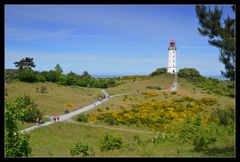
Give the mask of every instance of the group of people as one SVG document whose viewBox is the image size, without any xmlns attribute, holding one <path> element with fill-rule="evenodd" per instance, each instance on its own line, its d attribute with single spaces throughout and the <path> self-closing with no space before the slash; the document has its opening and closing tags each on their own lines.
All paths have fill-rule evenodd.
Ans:
<svg viewBox="0 0 240 162">
<path fill-rule="evenodd" d="M 59 121 L 60 117 L 59 115 L 54 115 L 56 116 L 50 116 L 48 120 L 49 121 L 54 122 Z"/>
<path fill-rule="evenodd" d="M 48 121 L 53 122 L 59 121 L 60 117 L 59 115 L 55 115 L 53 116 L 49 116 Z M 36 122 L 37 127 L 38 126 L 43 123 L 45 123 L 41 120 L 40 119 L 38 116 L 35 120 Z"/>
<path fill-rule="evenodd" d="M 95 106 L 97 104 L 97 100 L 98 101 L 102 102 L 104 100 L 102 99 L 110 98 L 110 96 L 109 95 L 105 95 L 102 97 L 98 97 L 95 101 Z"/>
</svg>

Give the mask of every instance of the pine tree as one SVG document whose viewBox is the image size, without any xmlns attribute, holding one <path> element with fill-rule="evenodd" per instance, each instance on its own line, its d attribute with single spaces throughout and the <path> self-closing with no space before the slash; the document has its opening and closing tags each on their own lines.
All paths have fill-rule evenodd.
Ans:
<svg viewBox="0 0 240 162">
<path fill-rule="evenodd" d="M 26 69 L 30 69 L 30 71 L 32 67 L 33 69 L 35 66 L 34 61 L 33 63 L 33 58 L 27 57 L 24 58 L 19 61 L 13 63 L 15 64 L 15 65 L 20 71 Z"/>
<path fill-rule="evenodd" d="M 197 16 L 199 20 L 200 27 L 198 27 L 198 29 L 199 33 L 203 36 L 207 36 L 209 38 L 208 41 L 211 45 L 219 48 L 220 50 L 219 61 L 222 62 L 225 66 L 225 71 L 221 71 L 222 75 L 227 78 L 231 80 L 235 80 L 235 58 L 236 54 L 235 43 L 236 38 L 235 33 L 235 29 L 236 27 L 234 18 L 230 18 L 228 14 L 227 18 L 221 24 L 221 21 L 223 12 L 223 8 L 220 8 L 216 6 L 213 10 L 209 9 L 211 8 L 204 5 L 196 5 L 195 9 Z M 233 12 L 235 12 L 235 6 L 232 6 Z"/>
</svg>

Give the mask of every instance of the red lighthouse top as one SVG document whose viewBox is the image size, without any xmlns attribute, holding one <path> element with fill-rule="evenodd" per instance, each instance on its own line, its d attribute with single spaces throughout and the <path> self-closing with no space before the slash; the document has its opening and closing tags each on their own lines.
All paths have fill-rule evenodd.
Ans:
<svg viewBox="0 0 240 162">
<path fill-rule="evenodd" d="M 176 45 L 175 44 L 174 40 L 171 40 L 170 45 L 172 46 Z"/>
</svg>

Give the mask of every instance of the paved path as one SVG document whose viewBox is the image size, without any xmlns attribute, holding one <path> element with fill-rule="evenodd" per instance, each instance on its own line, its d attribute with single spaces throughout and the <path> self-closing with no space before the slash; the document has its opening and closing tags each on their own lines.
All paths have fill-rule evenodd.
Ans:
<svg viewBox="0 0 240 162">
<path fill-rule="evenodd" d="M 111 96 L 104 90 L 102 90 L 102 91 L 107 98 L 106 98 L 101 101 L 96 101 L 84 107 L 69 113 L 68 114 L 60 115 L 59 121 L 65 121 L 71 118 L 76 115 L 81 113 L 92 109 L 106 101 L 113 97 L 119 96 L 122 95 L 128 94 L 130 93 L 119 94 Z M 28 132 L 34 129 L 38 128 L 52 124 L 57 123 L 55 122 L 47 121 L 49 122 L 46 122 L 42 124 L 33 126 L 20 131 L 21 132 Z"/>
</svg>

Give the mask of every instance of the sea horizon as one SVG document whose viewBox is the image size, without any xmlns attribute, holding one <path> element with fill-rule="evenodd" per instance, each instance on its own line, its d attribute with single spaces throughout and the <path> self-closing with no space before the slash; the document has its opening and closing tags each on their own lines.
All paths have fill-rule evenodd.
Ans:
<svg viewBox="0 0 240 162">
<path fill-rule="evenodd" d="M 134 74 L 136 75 L 128 74 L 114 74 L 116 75 L 112 74 L 108 74 L 110 75 L 105 74 L 99 75 L 101 74 L 93 74 L 92 76 L 96 78 L 114 78 L 118 77 L 133 76 L 147 76 L 147 74 L 143 75 L 145 74 Z M 214 78 L 221 80 L 226 80 L 226 78 L 225 78 L 221 75 L 202 75 L 205 77 L 211 78 L 209 77 Z"/>
</svg>

